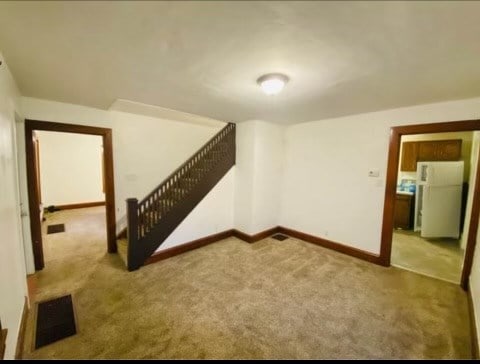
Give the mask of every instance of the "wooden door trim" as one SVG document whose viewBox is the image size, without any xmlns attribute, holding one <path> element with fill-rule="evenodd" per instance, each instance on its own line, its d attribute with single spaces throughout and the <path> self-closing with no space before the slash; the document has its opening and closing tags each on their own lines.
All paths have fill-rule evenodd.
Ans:
<svg viewBox="0 0 480 364">
<path fill-rule="evenodd" d="M 116 253 L 116 229 L 115 206 L 114 175 L 113 157 L 112 130 L 108 128 L 104 128 L 81 125 L 51 122 L 25 119 L 25 135 L 26 155 L 28 194 L 31 234 L 32 232 L 32 242 L 36 271 L 44 268 L 43 246 L 41 236 L 41 223 L 39 218 L 33 218 L 39 215 L 39 201 L 37 181 L 35 177 L 35 172 L 33 134 L 34 131 L 49 131 L 102 136 L 103 141 L 104 153 L 103 159 L 105 171 L 105 193 L 106 213 L 107 235 L 107 249 L 109 253 Z"/>
<path fill-rule="evenodd" d="M 446 122 L 400 126 L 391 128 L 390 135 L 384 204 L 382 232 L 381 237 L 380 263 L 385 266 L 390 266 L 393 226 L 394 207 L 397 181 L 400 145 L 401 136 L 405 135 L 450 132 L 473 131 L 480 131 L 480 120 L 473 120 Z M 480 211 L 480 157 L 477 163 L 476 179 L 474 188 L 469 190 L 473 191 L 472 208 L 461 280 L 460 284 L 464 290 L 468 290 L 468 282 L 471 271 L 476 241 Z"/>
<path fill-rule="evenodd" d="M 42 201 L 41 188 L 40 167 L 41 169 L 40 162 L 40 149 L 38 136 L 34 133 L 34 137 L 35 141 L 34 144 L 35 151 L 34 149 L 35 163 L 35 170 L 37 182 L 37 186 L 39 199 L 40 204 Z"/>
</svg>

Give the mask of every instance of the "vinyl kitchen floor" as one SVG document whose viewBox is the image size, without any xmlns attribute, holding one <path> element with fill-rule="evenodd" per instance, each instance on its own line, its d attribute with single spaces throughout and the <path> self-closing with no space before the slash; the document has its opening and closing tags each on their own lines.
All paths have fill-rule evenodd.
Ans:
<svg viewBox="0 0 480 364">
<path fill-rule="evenodd" d="M 419 234 L 412 231 L 395 230 L 393 231 L 391 265 L 435 278 L 455 283 L 460 283 L 464 253 L 460 248 L 460 241 L 455 239 L 427 239 L 421 238 Z"/>
</svg>

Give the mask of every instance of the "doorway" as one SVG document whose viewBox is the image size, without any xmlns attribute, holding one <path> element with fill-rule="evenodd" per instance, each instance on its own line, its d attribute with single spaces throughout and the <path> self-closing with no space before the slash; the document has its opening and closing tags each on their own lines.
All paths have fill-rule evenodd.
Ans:
<svg viewBox="0 0 480 364">
<path fill-rule="evenodd" d="M 452 132 L 473 131 L 480 130 L 480 120 L 470 120 L 468 121 L 461 121 L 393 127 L 391 129 L 388 159 L 384 210 L 383 219 L 381 248 L 380 259 L 382 265 L 391 266 L 392 241 L 398 176 L 398 166 L 400 158 L 401 137 L 406 135 L 423 134 L 430 134 L 446 132 Z M 469 225 L 466 232 L 466 241 L 464 261 L 460 281 L 460 285 L 466 290 L 468 287 L 468 279 L 470 275 L 477 234 L 480 209 L 480 169 L 477 162 L 475 177 L 475 182 L 470 188 L 473 194 L 470 218 L 465 223 Z"/>
<path fill-rule="evenodd" d="M 471 166 L 477 164 L 478 156 L 478 145 L 480 141 L 480 132 L 464 132 L 402 135 L 399 158 L 397 186 L 395 199 L 391 262 L 393 266 L 438 279 L 448 281 L 456 284 L 460 283 L 464 254 L 468 232 L 468 224 L 464 224 L 466 212 L 468 216 L 471 205 L 472 194 L 468 188 L 474 181 Z"/>
<path fill-rule="evenodd" d="M 103 168 L 103 187 L 105 195 L 105 208 L 107 239 L 107 250 L 110 254 L 116 252 L 115 215 L 114 186 L 112 135 L 111 129 L 70 124 L 66 124 L 32 120 L 25 120 L 25 135 L 28 189 L 30 222 L 35 269 L 39 270 L 43 269 L 45 265 L 44 254 L 44 248 L 42 238 L 42 213 L 44 206 L 41 206 L 39 161 L 38 154 L 38 139 L 36 133 L 44 131 L 99 136 L 102 138 L 103 150 L 103 156 L 102 160 Z"/>
</svg>

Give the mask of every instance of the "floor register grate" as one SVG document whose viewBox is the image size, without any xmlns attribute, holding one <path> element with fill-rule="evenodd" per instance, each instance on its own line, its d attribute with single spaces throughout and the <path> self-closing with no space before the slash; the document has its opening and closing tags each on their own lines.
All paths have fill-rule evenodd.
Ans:
<svg viewBox="0 0 480 364">
<path fill-rule="evenodd" d="M 52 234 L 56 233 L 65 232 L 65 224 L 56 224 L 52 225 L 48 225 L 47 228 L 47 234 Z"/>
<path fill-rule="evenodd" d="M 71 294 L 39 303 L 37 305 L 36 327 L 35 334 L 35 349 L 39 348 L 70 336 L 75 335 L 77 331 L 73 306 L 72 298 Z"/>
</svg>

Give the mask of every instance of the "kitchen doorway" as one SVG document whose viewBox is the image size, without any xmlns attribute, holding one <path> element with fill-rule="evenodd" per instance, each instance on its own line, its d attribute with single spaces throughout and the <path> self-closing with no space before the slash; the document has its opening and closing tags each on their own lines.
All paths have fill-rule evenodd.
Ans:
<svg viewBox="0 0 480 364">
<path fill-rule="evenodd" d="M 395 220 L 395 208 L 396 204 L 399 169 L 401 141 L 402 136 L 421 134 L 430 134 L 459 132 L 480 131 L 480 120 L 469 120 L 464 121 L 437 123 L 395 127 L 391 128 L 386 183 L 385 199 L 382 232 L 382 238 L 380 258 L 382 265 L 391 266 L 393 232 Z M 472 177 L 474 182 L 470 184 L 471 204 L 469 215 L 466 215 L 464 225 L 465 251 L 461 273 L 460 284 L 464 289 L 468 289 L 468 279 L 470 275 L 477 234 L 480 211 L 480 168 L 478 168 L 478 157 Z M 410 192 L 412 183 L 407 182 L 400 189 L 409 189 L 404 192 Z M 410 152 L 415 152 L 415 148 L 411 147 Z M 432 209 L 438 212 L 438 209 Z"/>
<path fill-rule="evenodd" d="M 472 180 L 471 170 L 475 171 L 478 155 L 478 147 L 480 143 L 480 132 L 462 132 L 405 135 L 401 137 L 397 184 L 395 200 L 392 244 L 391 265 L 417 273 L 460 285 L 461 274 L 469 226 L 464 224 L 466 212 L 470 215 L 472 194 L 468 193 Z"/>
</svg>

